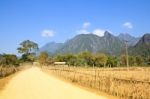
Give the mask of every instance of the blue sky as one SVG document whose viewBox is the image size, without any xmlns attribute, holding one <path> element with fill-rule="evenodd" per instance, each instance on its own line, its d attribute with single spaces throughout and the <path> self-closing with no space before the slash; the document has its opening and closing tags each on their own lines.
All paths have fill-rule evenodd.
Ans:
<svg viewBox="0 0 150 99">
<path fill-rule="evenodd" d="M 21 41 L 28 39 L 37 42 L 41 46 L 48 42 L 54 41 L 57 42 L 63 42 L 73 37 L 78 34 L 85 33 L 89 33 L 91 32 L 100 36 L 103 36 L 103 31 L 107 30 L 112 32 L 112 34 L 117 35 L 120 33 L 129 33 L 132 35 L 137 37 L 149 32 L 150 32 L 149 23 L 150 25 L 150 0 L 0 0 L 0 35 L 1 33 L 0 40 L 0 53 L 17 53 L 16 49 Z"/>
</svg>

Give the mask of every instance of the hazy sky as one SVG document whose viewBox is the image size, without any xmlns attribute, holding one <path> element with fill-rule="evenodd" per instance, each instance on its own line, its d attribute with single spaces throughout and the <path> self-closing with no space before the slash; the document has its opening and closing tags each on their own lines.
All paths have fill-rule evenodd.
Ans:
<svg viewBox="0 0 150 99">
<path fill-rule="evenodd" d="M 17 53 L 16 49 L 21 41 L 28 39 L 37 42 L 41 46 L 48 42 L 54 41 L 57 42 L 63 42 L 73 37 L 78 34 L 85 33 L 85 34 L 91 32 L 100 36 L 103 36 L 103 31 L 107 30 L 113 33 L 111 34 L 117 35 L 120 33 L 125 33 L 127 32 L 134 36 L 141 36 L 145 33 L 150 32 L 150 0 L 0 0 L 0 35 L 1 33 L 0 40 L 0 53 Z"/>
</svg>

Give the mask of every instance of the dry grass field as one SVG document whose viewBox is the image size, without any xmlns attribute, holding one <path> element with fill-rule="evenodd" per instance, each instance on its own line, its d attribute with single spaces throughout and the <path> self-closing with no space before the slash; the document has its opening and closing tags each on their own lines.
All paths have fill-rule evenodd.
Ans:
<svg viewBox="0 0 150 99">
<path fill-rule="evenodd" d="M 150 68 L 146 67 L 144 68 L 136 67 L 128 68 L 130 69 L 124 68 L 89 68 L 71 67 L 56 66 L 58 67 L 49 66 L 51 67 L 45 67 L 49 70 L 55 75 L 56 75 L 73 82 L 86 87 L 89 87 L 98 91 L 106 92 L 107 93 L 111 95 L 116 96 L 120 98 L 129 99 L 149 99 L 150 95 L 150 73 Z"/>
</svg>

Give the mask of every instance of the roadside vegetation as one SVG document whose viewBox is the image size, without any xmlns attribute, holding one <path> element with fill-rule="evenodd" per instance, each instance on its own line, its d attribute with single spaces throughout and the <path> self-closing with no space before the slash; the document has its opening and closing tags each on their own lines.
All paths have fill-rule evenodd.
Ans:
<svg viewBox="0 0 150 99">
<path fill-rule="evenodd" d="M 16 55 L 10 54 L 1 54 L 0 57 L 0 77 L 4 77 L 13 73 L 17 71 L 16 67 L 20 66 L 19 65 L 19 61 Z"/>
<path fill-rule="evenodd" d="M 35 61 L 36 59 L 36 53 L 35 53 L 38 49 L 38 44 L 35 43 L 29 40 L 26 40 L 20 43 L 20 47 L 17 50 L 19 51 L 17 52 L 21 54 L 21 57 L 17 57 L 17 55 L 11 54 L 0 54 L 0 78 L 3 77 L 7 76 L 16 72 L 21 68 L 19 67 L 23 65 L 21 64 L 27 63 L 31 63 Z"/>
</svg>

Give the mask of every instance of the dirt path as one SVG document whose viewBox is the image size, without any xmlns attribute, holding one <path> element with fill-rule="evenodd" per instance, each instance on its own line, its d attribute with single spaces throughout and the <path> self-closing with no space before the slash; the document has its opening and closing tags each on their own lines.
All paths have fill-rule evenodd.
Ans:
<svg viewBox="0 0 150 99">
<path fill-rule="evenodd" d="M 34 68 L 31 68 L 21 72 L 12 79 L 4 89 L 4 90 L 0 92 L 0 99 L 107 99 L 106 97 L 100 96 L 93 93 L 91 93 L 85 90 L 79 88 L 70 84 L 60 80 L 43 72 L 38 68 L 36 67 L 32 67 Z"/>
</svg>

